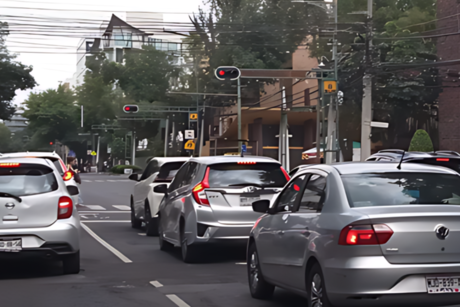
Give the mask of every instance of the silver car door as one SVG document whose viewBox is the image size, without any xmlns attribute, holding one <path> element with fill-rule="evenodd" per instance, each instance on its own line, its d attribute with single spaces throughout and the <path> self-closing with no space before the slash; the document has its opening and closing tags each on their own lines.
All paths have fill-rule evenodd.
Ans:
<svg viewBox="0 0 460 307">
<path fill-rule="evenodd" d="M 287 223 L 291 214 L 294 210 L 296 203 L 300 197 L 300 192 L 306 177 L 304 174 L 291 180 L 279 196 L 275 204 L 276 211 L 277 212 L 267 217 L 266 227 L 261 228 L 257 243 L 259 257 L 262 267 L 263 275 L 269 279 L 283 282 L 280 278 L 285 273 L 286 265 L 282 250 L 286 247 L 285 234 L 288 229 Z"/>
</svg>

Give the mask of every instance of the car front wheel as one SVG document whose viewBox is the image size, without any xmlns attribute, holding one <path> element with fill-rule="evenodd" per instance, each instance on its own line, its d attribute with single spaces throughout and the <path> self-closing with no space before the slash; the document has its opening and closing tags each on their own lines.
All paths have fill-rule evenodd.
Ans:
<svg viewBox="0 0 460 307">
<path fill-rule="evenodd" d="M 140 219 L 136 218 L 134 211 L 134 207 L 132 203 L 131 205 L 131 226 L 132 228 L 137 229 L 141 228 L 142 224 L 142 221 Z"/>
<path fill-rule="evenodd" d="M 253 298 L 262 299 L 269 299 L 273 294 L 276 287 L 266 282 L 264 278 L 260 269 L 259 261 L 257 252 L 256 247 L 254 243 L 249 246 L 248 253 L 248 258 L 247 265 L 249 286 L 251 295 Z"/>
<path fill-rule="evenodd" d="M 331 307 L 333 306 L 329 301 L 326 290 L 325 285 L 324 277 L 321 269 L 319 263 L 315 263 L 308 274 L 306 283 L 307 287 L 308 295 L 308 307 Z"/>
<path fill-rule="evenodd" d="M 146 235 L 149 236 L 157 236 L 158 234 L 158 227 L 157 222 L 158 224 L 158 219 L 152 217 L 149 204 L 147 203 L 145 210 L 145 219 L 146 227 L 145 225 Z"/>
</svg>

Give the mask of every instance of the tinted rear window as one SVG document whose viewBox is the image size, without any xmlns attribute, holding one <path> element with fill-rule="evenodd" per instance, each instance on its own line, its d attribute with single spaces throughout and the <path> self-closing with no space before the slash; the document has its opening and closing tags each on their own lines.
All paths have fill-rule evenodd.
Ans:
<svg viewBox="0 0 460 307">
<path fill-rule="evenodd" d="M 426 159 L 409 161 L 407 162 L 415 163 L 419 163 L 446 167 L 456 171 L 456 172 L 460 172 L 460 159 L 444 158 L 429 158 L 431 159 Z"/>
<path fill-rule="evenodd" d="M 218 187 L 254 185 L 269 187 L 282 187 L 288 182 L 279 164 L 271 163 L 259 163 L 252 165 L 240 165 L 236 163 L 224 163 L 226 164 L 210 165 L 209 182 L 211 188 Z"/>
<path fill-rule="evenodd" d="M 22 164 L 18 167 L 0 167 L 0 192 L 9 193 L 18 196 L 22 196 L 46 193 L 57 190 L 58 188 L 58 184 L 56 178 L 53 173 L 52 169 L 43 165 L 26 164 Z"/>
<path fill-rule="evenodd" d="M 161 166 L 159 173 L 155 180 L 155 182 L 171 182 L 180 168 L 185 162 L 186 161 L 182 162 L 173 162 L 167 163 Z"/>
<path fill-rule="evenodd" d="M 352 207 L 393 206 L 404 205 L 443 204 L 460 205 L 460 176 L 439 174 L 421 173 L 384 173 L 382 174 L 373 174 L 343 175 L 342 178 L 350 205 Z"/>
</svg>

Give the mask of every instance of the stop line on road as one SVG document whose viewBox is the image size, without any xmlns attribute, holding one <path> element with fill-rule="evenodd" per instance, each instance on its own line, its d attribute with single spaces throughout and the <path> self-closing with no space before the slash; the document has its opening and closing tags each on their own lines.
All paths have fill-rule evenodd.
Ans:
<svg viewBox="0 0 460 307">
<path fill-rule="evenodd" d="M 108 210 L 104 207 L 99 205 L 80 205 L 81 207 L 85 207 L 81 209 L 85 209 L 87 208 L 94 211 L 106 211 Z M 121 211 L 129 211 L 131 210 L 129 206 L 125 205 L 112 205 L 112 207 Z M 118 212 L 120 211 L 116 211 L 114 212 Z M 108 211 L 107 213 L 109 213 Z"/>
<path fill-rule="evenodd" d="M 88 182 L 86 183 L 96 182 L 100 182 L 98 183 L 105 182 L 112 182 L 110 183 L 119 182 L 130 182 L 130 180 L 126 179 L 110 180 L 109 179 L 105 180 L 93 180 L 83 179 L 82 182 Z"/>
</svg>

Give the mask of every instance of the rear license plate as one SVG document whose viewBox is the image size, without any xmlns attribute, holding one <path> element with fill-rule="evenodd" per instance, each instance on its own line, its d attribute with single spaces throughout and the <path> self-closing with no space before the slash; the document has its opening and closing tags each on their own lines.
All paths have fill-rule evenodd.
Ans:
<svg viewBox="0 0 460 307">
<path fill-rule="evenodd" d="M 460 276 L 456 276 L 454 277 L 426 277 L 426 279 L 428 294 L 454 293 L 460 293 L 460 286 L 459 284 Z"/>
<path fill-rule="evenodd" d="M 252 206 L 252 203 L 256 201 L 260 200 L 260 197 L 240 197 L 240 206 Z"/>
<path fill-rule="evenodd" d="M 22 250 L 22 240 L 20 239 L 15 239 L 13 240 L 0 240 L 0 252 L 18 252 Z"/>
</svg>

